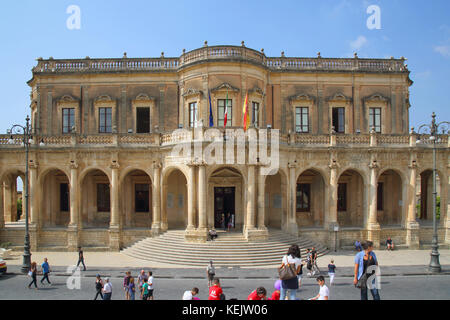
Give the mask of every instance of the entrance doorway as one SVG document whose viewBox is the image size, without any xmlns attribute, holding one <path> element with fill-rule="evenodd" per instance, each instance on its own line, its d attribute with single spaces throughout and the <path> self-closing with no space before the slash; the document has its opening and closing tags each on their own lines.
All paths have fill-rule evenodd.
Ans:
<svg viewBox="0 0 450 320">
<path fill-rule="evenodd" d="M 228 224 L 231 222 L 231 229 L 235 229 L 236 220 L 235 217 L 235 187 L 215 187 L 214 190 L 214 225 L 216 229 L 227 229 Z"/>
</svg>

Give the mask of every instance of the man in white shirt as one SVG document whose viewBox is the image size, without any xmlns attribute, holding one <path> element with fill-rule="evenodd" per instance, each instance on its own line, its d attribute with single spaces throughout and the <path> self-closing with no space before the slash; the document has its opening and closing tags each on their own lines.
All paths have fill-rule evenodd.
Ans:
<svg viewBox="0 0 450 320">
<path fill-rule="evenodd" d="M 154 300 L 153 292 L 154 292 L 153 282 L 154 278 L 153 279 L 152 273 L 153 272 L 149 271 L 148 286 L 149 295 L 148 296 L 148 300 Z"/>
<path fill-rule="evenodd" d="M 308 299 L 310 300 L 329 300 L 329 290 L 327 286 L 325 284 L 325 280 L 323 276 L 320 276 L 316 279 L 320 287 L 320 290 L 318 295 L 313 298 Z"/>
<path fill-rule="evenodd" d="M 103 290 L 104 295 L 103 300 L 111 300 L 112 290 L 112 286 L 110 282 L 109 278 L 105 278 L 105 284 L 102 290 Z"/>
<path fill-rule="evenodd" d="M 189 291 L 185 291 L 184 295 L 183 296 L 182 300 L 194 300 L 194 296 L 198 295 L 199 289 L 195 287 L 193 289 Z"/>
</svg>

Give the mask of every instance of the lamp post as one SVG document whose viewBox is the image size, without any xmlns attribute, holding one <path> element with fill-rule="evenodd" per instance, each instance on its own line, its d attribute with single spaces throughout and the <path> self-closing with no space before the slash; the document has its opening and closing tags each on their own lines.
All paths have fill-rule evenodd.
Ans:
<svg viewBox="0 0 450 320">
<path fill-rule="evenodd" d="M 437 171 L 436 166 L 436 144 L 440 135 L 442 135 L 448 134 L 450 126 L 450 122 L 444 121 L 436 124 L 436 116 L 433 111 L 431 125 L 425 124 L 421 125 L 418 130 L 419 138 L 422 130 L 423 134 L 430 134 L 429 139 L 433 145 L 433 200 L 432 206 L 433 214 L 433 232 L 432 247 L 431 258 L 429 266 L 429 271 L 435 273 L 441 272 L 441 266 L 439 260 L 438 243 L 436 202 L 437 198 L 436 181 L 436 175 Z M 440 134 L 438 130 L 442 127 L 442 133 Z M 425 142 L 425 140 L 419 139 L 419 141 Z"/>
<path fill-rule="evenodd" d="M 29 234 L 29 189 L 28 185 L 29 177 L 29 148 L 34 142 L 32 139 L 31 132 L 30 119 L 27 115 L 25 126 L 14 124 L 8 132 L 11 136 L 9 142 L 9 143 L 14 144 L 13 134 L 23 134 L 23 140 L 22 144 L 25 148 L 25 156 L 26 160 L 25 167 L 25 219 L 25 238 L 23 259 L 23 263 L 21 269 L 22 273 L 28 273 L 31 267 L 30 239 Z"/>
</svg>

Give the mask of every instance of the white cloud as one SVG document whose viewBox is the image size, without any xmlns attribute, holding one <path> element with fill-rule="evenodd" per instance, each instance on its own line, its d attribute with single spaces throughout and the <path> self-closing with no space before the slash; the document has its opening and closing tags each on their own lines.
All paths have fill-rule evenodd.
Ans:
<svg viewBox="0 0 450 320">
<path fill-rule="evenodd" d="M 450 57 L 450 45 L 443 45 L 439 46 L 434 46 L 434 51 L 438 52 L 440 54 L 445 57 Z"/>
<path fill-rule="evenodd" d="M 355 51 L 359 50 L 368 43 L 368 41 L 364 36 L 360 36 L 355 40 L 350 42 L 350 46 L 353 51 Z"/>
</svg>

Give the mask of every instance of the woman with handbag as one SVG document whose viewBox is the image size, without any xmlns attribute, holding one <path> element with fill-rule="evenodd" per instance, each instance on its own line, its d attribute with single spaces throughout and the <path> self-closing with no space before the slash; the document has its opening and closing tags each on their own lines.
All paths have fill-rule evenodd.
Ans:
<svg viewBox="0 0 450 320">
<path fill-rule="evenodd" d="M 363 250 L 356 254 L 355 258 L 354 277 L 353 282 L 355 286 L 361 290 L 361 300 L 368 300 L 368 281 L 371 276 L 376 272 L 374 271 L 370 272 L 369 268 L 372 269 L 371 266 L 378 266 L 378 262 L 375 253 L 371 250 L 373 250 L 373 244 L 370 240 L 362 243 Z M 375 285 L 370 289 L 374 300 L 380 300 L 380 298 L 377 286 Z M 373 280 L 372 285 L 374 284 L 375 280 Z"/>
<path fill-rule="evenodd" d="M 278 270 L 281 282 L 280 300 L 285 300 L 288 291 L 290 292 L 289 296 L 289 300 L 296 300 L 296 294 L 299 287 L 298 274 L 300 273 L 301 265 L 301 254 L 298 245 L 291 245 L 288 251 L 286 256 L 284 256 L 282 260 L 282 264 Z"/>
<path fill-rule="evenodd" d="M 31 289 L 31 285 L 34 283 L 36 291 L 38 289 L 37 284 L 37 266 L 36 262 L 34 262 L 31 264 L 31 268 L 28 274 L 32 279 L 32 280 L 28 286 L 29 289 Z"/>
</svg>

